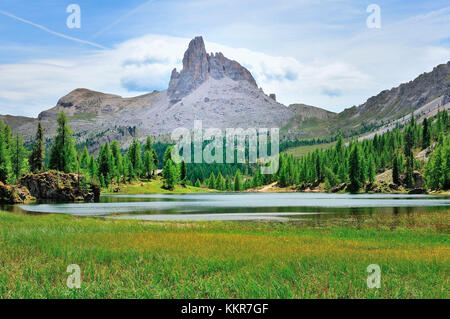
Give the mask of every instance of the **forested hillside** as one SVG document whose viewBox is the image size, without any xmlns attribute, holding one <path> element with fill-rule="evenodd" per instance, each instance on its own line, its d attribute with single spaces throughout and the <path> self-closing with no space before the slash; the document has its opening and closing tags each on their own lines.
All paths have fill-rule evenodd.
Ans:
<svg viewBox="0 0 450 319">
<path fill-rule="evenodd" d="M 376 175 L 391 170 L 392 180 L 389 190 L 406 190 L 415 189 L 444 190 L 450 188 L 450 141 L 449 132 L 450 124 L 448 111 L 441 111 L 435 116 L 418 124 L 412 115 L 407 125 L 362 141 L 354 139 L 346 142 L 342 136 L 338 136 L 335 145 L 325 149 L 319 149 L 299 158 L 283 152 L 280 155 L 280 167 L 277 173 L 272 175 L 262 175 L 257 164 L 196 164 L 174 163 L 170 157 L 171 148 L 170 144 L 154 143 L 149 136 L 143 145 L 135 138 L 128 150 L 121 149 L 118 141 L 103 144 L 97 157 L 89 153 L 86 147 L 77 150 L 67 116 L 62 112 L 57 116 L 58 130 L 54 141 L 46 147 L 45 136 L 42 126 L 38 124 L 35 141 L 30 150 L 24 146 L 22 137 L 18 134 L 13 134 L 9 126 L 0 122 L 0 182 L 14 185 L 22 175 L 31 172 L 40 172 L 47 169 L 68 172 L 82 173 L 87 180 L 98 183 L 103 187 L 110 187 L 139 180 L 150 180 L 156 177 L 159 167 L 163 167 L 162 174 L 165 189 L 173 189 L 176 184 L 192 185 L 225 191 L 242 191 L 277 182 L 278 187 L 285 188 L 289 187 L 299 191 L 322 186 L 325 191 L 376 191 Z M 305 145 L 325 142 L 329 140 L 312 140 L 297 143 Z"/>
</svg>

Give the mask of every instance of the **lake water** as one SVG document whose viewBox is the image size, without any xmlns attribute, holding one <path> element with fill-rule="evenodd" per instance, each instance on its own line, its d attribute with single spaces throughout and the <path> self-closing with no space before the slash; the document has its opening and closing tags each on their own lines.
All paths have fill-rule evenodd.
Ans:
<svg viewBox="0 0 450 319">
<path fill-rule="evenodd" d="M 347 216 L 370 214 L 409 214 L 415 212 L 425 213 L 431 211 L 448 211 L 450 207 L 450 196 L 387 194 L 362 194 L 358 195 L 344 194 L 302 193 L 215 193 L 213 194 L 197 194 L 175 195 L 158 194 L 146 195 L 103 195 L 100 203 L 42 204 L 6 206 L 0 208 L 18 213 L 29 213 L 34 214 L 49 213 L 122 219 L 132 219 L 157 221 L 172 220 L 252 220 L 285 221 L 311 219 L 343 218 Z"/>
</svg>

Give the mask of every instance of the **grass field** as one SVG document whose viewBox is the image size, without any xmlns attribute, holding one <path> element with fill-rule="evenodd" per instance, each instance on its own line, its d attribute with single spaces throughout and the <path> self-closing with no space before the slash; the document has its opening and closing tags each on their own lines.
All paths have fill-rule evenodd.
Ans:
<svg viewBox="0 0 450 319">
<path fill-rule="evenodd" d="M 448 298 L 450 257 L 449 212 L 424 215 L 413 215 L 397 218 L 372 217 L 363 221 L 358 219 L 342 224 L 323 224 L 319 227 L 313 225 L 294 223 L 219 222 L 165 223 L 154 223 L 134 221 L 117 221 L 56 215 L 27 215 L 0 213 L 0 298 Z M 80 289 L 69 289 L 66 285 L 67 276 L 66 269 L 69 264 L 78 264 L 81 269 L 82 281 Z M 366 283 L 368 274 L 365 270 L 369 264 L 378 264 L 381 268 L 381 289 L 368 289 Z"/>
<path fill-rule="evenodd" d="M 102 194 L 159 194 L 164 193 L 171 194 L 194 193 L 198 193 L 211 192 L 215 190 L 213 190 L 191 186 L 186 186 L 184 187 L 178 184 L 175 186 L 174 190 L 168 190 L 163 188 L 163 182 L 159 176 L 158 178 L 150 181 L 141 181 L 128 184 L 121 184 L 118 192 L 114 192 L 114 186 L 107 188 L 102 189 Z"/>
</svg>

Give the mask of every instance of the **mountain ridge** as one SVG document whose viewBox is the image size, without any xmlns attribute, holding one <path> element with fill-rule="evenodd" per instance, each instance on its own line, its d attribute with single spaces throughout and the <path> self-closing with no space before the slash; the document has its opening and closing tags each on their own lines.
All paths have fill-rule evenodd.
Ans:
<svg viewBox="0 0 450 319">
<path fill-rule="evenodd" d="M 419 110 L 427 104 L 429 113 L 438 106 L 430 102 L 440 98 L 439 105 L 448 108 L 450 100 L 450 62 L 436 66 L 431 72 L 422 74 L 413 80 L 371 97 L 363 104 L 346 109 L 338 114 L 317 107 L 301 104 L 293 104 L 286 106 L 276 101 L 275 94 L 267 95 L 257 84 L 251 73 L 237 62 L 227 58 L 221 53 L 207 53 L 202 37 L 195 37 L 189 44 L 183 58 L 183 68 L 179 71 L 173 69 L 167 90 L 155 91 L 135 97 L 125 98 L 114 94 L 98 92 L 83 88 L 76 89 L 59 99 L 55 106 L 40 113 L 37 119 L 22 117 L 0 116 L 5 122 L 10 123 L 13 130 L 21 133 L 29 143 L 33 138 L 37 121 L 41 121 L 48 137 L 54 136 L 56 129 L 56 116 L 62 110 L 68 115 L 78 143 L 84 143 L 92 151 L 96 151 L 102 143 L 118 139 L 125 148 L 134 137 L 143 138 L 149 135 L 159 138 L 167 137 L 175 127 L 183 127 L 192 128 L 194 120 L 202 120 L 204 128 L 211 127 L 225 128 L 230 127 L 280 127 L 284 139 L 296 139 L 331 136 L 341 132 L 346 132 L 350 135 L 359 134 L 375 129 L 399 119 L 413 111 Z"/>
</svg>

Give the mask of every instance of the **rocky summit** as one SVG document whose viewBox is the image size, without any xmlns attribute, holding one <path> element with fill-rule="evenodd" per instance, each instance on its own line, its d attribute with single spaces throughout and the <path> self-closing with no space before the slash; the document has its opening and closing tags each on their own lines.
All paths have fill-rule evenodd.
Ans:
<svg viewBox="0 0 450 319">
<path fill-rule="evenodd" d="M 235 81 L 248 81 L 253 87 L 257 88 L 256 82 L 251 73 L 237 62 L 226 58 L 222 53 L 210 54 L 206 53 L 205 45 L 202 37 L 196 37 L 190 43 L 187 50 L 184 55 L 183 62 L 183 68 L 179 74 L 175 68 L 172 72 L 168 90 L 167 92 L 172 104 L 179 101 L 197 88 L 211 77 L 217 80 L 227 77 Z"/>
</svg>

